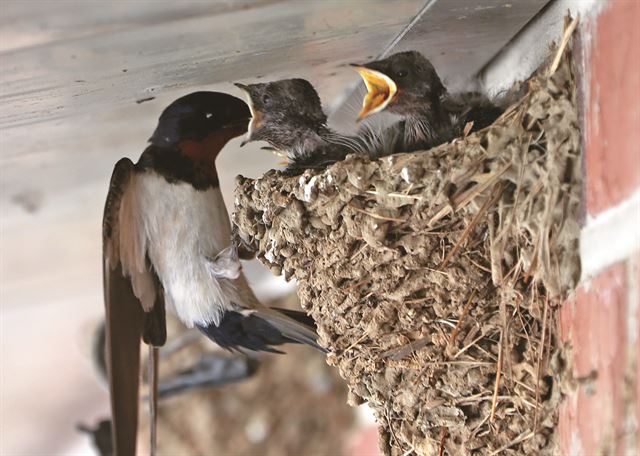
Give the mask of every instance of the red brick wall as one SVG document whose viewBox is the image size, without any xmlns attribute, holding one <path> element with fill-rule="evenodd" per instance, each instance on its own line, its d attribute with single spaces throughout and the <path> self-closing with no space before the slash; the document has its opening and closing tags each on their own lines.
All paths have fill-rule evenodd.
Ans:
<svg viewBox="0 0 640 456">
<path fill-rule="evenodd" d="M 563 339 L 571 343 L 572 349 L 574 374 L 581 385 L 572 397 L 561 405 L 559 433 L 564 453 L 568 455 L 587 454 L 601 454 L 604 447 L 611 448 L 612 443 L 622 434 L 623 380 L 624 376 L 627 339 L 625 331 L 626 307 L 626 272 L 624 264 L 618 264 L 608 269 L 578 289 L 576 295 L 563 306 L 560 317 L 560 329 Z"/>
<path fill-rule="evenodd" d="M 623 255 L 610 264 L 598 257 L 601 264 L 583 264 L 593 275 L 585 278 L 573 297 L 561 309 L 559 322 L 561 337 L 572 345 L 573 364 L 579 387 L 561 406 L 559 430 L 561 449 L 567 455 L 616 454 L 624 455 L 639 454 L 640 442 L 637 435 L 640 416 L 640 385 L 638 381 L 640 344 L 638 284 L 639 280 L 640 248 L 635 235 L 628 239 L 609 239 L 609 242 L 628 242 Z M 628 217 L 621 222 L 632 224 L 634 230 L 640 230 L 640 214 L 636 205 L 629 205 L 629 201 L 636 200 L 640 186 L 640 0 L 609 0 L 598 16 L 584 23 L 582 31 L 586 48 L 585 73 L 587 92 L 584 99 L 586 178 L 586 207 L 588 215 L 584 230 L 597 223 L 602 234 L 600 243 L 607 242 L 607 220 L 620 224 L 620 218 L 608 218 L 610 213 L 624 207 Z M 589 252 L 593 245 L 582 245 L 583 261 Z M 613 234 L 619 226 L 610 227 Z"/>
<path fill-rule="evenodd" d="M 587 190 L 588 212 L 595 214 L 620 202 L 637 188 L 640 183 L 639 161 L 640 139 L 640 0 L 609 0 L 608 6 L 594 21 L 585 27 L 591 27 L 592 38 L 587 66 L 589 81 L 586 140 Z"/>
</svg>

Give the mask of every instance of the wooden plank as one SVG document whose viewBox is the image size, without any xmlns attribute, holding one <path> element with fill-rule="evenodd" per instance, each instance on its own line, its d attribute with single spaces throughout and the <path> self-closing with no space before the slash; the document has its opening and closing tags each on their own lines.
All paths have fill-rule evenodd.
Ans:
<svg viewBox="0 0 640 456">
<path fill-rule="evenodd" d="M 0 129 L 106 110 L 152 96 L 229 81 L 287 74 L 315 77 L 331 98 L 341 86 L 332 91 L 326 77 L 355 56 L 366 56 L 374 53 L 397 33 L 420 6 L 420 0 L 402 0 L 389 4 L 379 1 L 369 3 L 330 1 L 325 2 L 297 1 L 269 3 L 255 7 L 207 15 L 191 14 L 169 21 L 144 21 L 140 26 L 124 25 L 120 27 L 102 26 L 102 31 L 89 33 L 83 26 L 80 32 L 68 31 L 73 26 L 65 25 L 63 37 L 52 36 L 36 45 L 21 47 L 0 54 L 3 59 Z M 76 1 L 61 4 L 71 18 L 81 23 L 83 15 L 75 16 Z M 104 8 L 97 10 L 96 15 L 109 14 Z M 136 2 L 126 2 L 138 9 Z"/>
<path fill-rule="evenodd" d="M 113 33 L 128 29 L 179 21 L 195 17 L 213 16 L 231 12 L 263 7 L 284 0 L 250 0 L 214 1 L 182 0 L 178 2 L 165 0 L 153 1 L 104 1 L 88 0 L 84 1 L 72 0 L 4 0 L 0 17 L 0 33 L 4 39 L 0 43 L 0 52 L 14 51 L 28 47 L 49 45 L 66 41 Z"/>
</svg>

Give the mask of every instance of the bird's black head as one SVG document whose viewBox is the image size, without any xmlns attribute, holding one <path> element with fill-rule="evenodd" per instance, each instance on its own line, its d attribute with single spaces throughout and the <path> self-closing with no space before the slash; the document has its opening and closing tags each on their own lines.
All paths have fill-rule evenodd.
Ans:
<svg viewBox="0 0 640 456">
<path fill-rule="evenodd" d="M 303 79 L 287 79 L 272 82 L 246 85 L 238 83 L 234 84 L 247 93 L 249 101 L 252 117 L 245 143 L 256 140 L 263 140 L 269 142 L 272 146 L 283 150 L 288 148 L 295 141 L 297 133 L 316 132 L 325 126 L 327 118 L 322 109 L 320 98 L 311 83 Z"/>
<path fill-rule="evenodd" d="M 174 147 L 185 141 L 202 142 L 213 133 L 222 132 L 230 138 L 242 135 L 246 131 L 249 120 L 251 116 L 249 108 L 244 101 L 236 97 L 223 93 L 202 91 L 192 93 L 176 100 L 172 103 L 162 112 L 156 129 L 149 141 L 156 146 Z"/>
<path fill-rule="evenodd" d="M 408 51 L 394 54 L 384 59 L 359 65 L 354 64 L 366 84 L 368 92 L 363 101 L 363 107 L 358 118 L 361 119 L 371 114 L 385 110 L 398 114 L 405 115 L 413 114 L 416 110 L 429 109 L 431 104 L 437 102 L 446 91 L 434 67 L 429 60 L 417 51 Z"/>
</svg>

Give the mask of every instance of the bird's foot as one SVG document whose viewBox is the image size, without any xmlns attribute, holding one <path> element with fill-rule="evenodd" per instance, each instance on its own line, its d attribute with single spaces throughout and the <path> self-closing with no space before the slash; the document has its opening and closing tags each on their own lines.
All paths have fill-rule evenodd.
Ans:
<svg viewBox="0 0 640 456">
<path fill-rule="evenodd" d="M 217 278 L 237 279 L 240 275 L 242 268 L 239 258 L 237 246 L 233 242 L 231 245 L 220 252 L 213 258 L 207 258 L 209 270 Z"/>
</svg>

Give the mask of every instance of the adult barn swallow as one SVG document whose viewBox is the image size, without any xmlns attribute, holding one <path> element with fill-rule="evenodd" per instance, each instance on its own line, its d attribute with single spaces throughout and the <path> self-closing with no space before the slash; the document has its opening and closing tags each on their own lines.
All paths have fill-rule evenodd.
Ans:
<svg viewBox="0 0 640 456">
<path fill-rule="evenodd" d="M 340 134 L 327 127 L 327 117 L 322 108 L 320 99 L 313 85 L 306 80 L 298 78 L 246 85 L 238 83 L 234 84 L 247 94 L 252 116 L 244 144 L 251 141 L 262 140 L 267 142 L 274 148 L 286 153 L 289 163 L 285 172 L 296 174 L 310 168 L 321 169 L 332 163 L 342 160 L 350 153 L 363 153 L 363 149 L 357 138 Z"/>
<path fill-rule="evenodd" d="M 288 342 L 303 342 L 318 348 L 315 331 L 304 313 L 283 313 L 263 306 L 252 293 L 242 272 L 236 249 L 230 243 L 230 222 L 219 187 L 215 158 L 228 141 L 246 132 L 250 111 L 243 101 L 227 94 L 211 92 L 196 92 L 177 99 L 163 111 L 149 144 L 135 164 L 125 157 L 115 165 L 105 206 L 103 222 L 103 265 L 106 314 L 107 368 L 109 375 L 113 421 L 113 441 L 116 454 L 122 456 L 135 454 L 136 443 L 140 354 L 140 339 L 150 346 L 151 428 L 151 451 L 153 455 L 155 440 L 155 406 L 157 398 L 157 370 L 158 348 L 166 341 L 165 304 L 187 327 L 195 327 L 224 348 L 276 351 L 272 346 Z"/>
<path fill-rule="evenodd" d="M 363 79 L 368 91 L 363 100 L 363 106 L 358 116 L 359 120 L 383 110 L 403 116 L 403 121 L 390 128 L 399 130 L 399 139 L 394 152 L 428 149 L 461 136 L 468 122 L 473 122 L 471 131 L 479 130 L 490 125 L 503 111 L 483 95 L 476 92 L 449 94 L 431 62 L 417 51 L 408 51 L 394 54 L 384 59 L 359 65 L 353 64 Z"/>
</svg>

